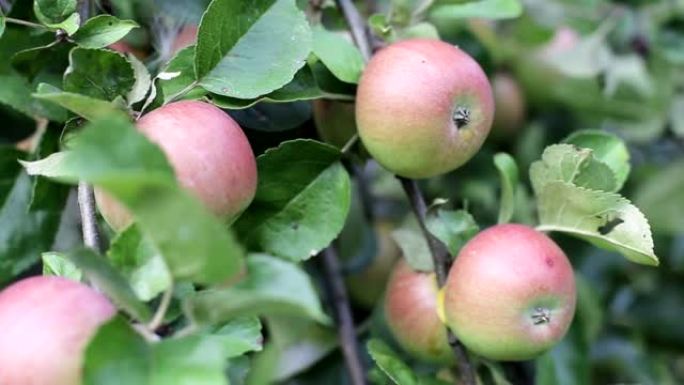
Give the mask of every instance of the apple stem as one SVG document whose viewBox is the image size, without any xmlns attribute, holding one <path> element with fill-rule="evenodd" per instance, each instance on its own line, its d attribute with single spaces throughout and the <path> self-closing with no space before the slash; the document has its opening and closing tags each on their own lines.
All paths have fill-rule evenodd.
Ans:
<svg viewBox="0 0 684 385">
<path fill-rule="evenodd" d="M 437 279 L 438 287 L 443 287 L 446 282 L 451 260 L 448 250 L 443 243 L 430 233 L 425 224 L 425 219 L 427 211 L 427 207 L 422 193 L 416 181 L 408 178 L 398 177 L 409 200 L 412 209 L 430 250 Z M 467 385 L 476 385 L 475 374 L 464 347 L 447 326 L 447 331 L 448 341 L 457 360 L 458 367 L 462 382 Z"/>
<path fill-rule="evenodd" d="M 159 327 L 163 324 L 164 318 L 170 305 L 173 293 L 174 285 L 172 281 L 164 292 L 161 298 L 160 302 L 154 315 L 151 321 L 148 323 L 147 328 L 154 333 Z"/>
<path fill-rule="evenodd" d="M 327 282 L 331 296 L 342 351 L 350 378 L 352 385 L 366 385 L 365 371 L 361 360 L 358 353 L 359 349 L 350 304 L 341 272 L 341 268 L 337 254 L 333 246 L 331 245 L 322 251 L 321 255 Z"/>
<path fill-rule="evenodd" d="M 79 182 L 77 190 L 78 190 L 78 201 L 79 205 L 82 228 L 83 239 L 85 246 L 94 250 L 99 253 L 101 252 L 101 242 L 98 229 L 93 188 L 85 182 Z"/>
</svg>

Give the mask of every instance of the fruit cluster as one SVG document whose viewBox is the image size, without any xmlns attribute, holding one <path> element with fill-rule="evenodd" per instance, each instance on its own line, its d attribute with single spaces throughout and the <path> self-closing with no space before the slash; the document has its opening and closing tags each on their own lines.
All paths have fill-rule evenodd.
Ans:
<svg viewBox="0 0 684 385">
<path fill-rule="evenodd" d="M 444 324 L 474 353 L 496 360 L 520 360 L 535 357 L 561 339 L 574 315 L 575 287 L 572 268 L 562 250 L 545 235 L 526 226 L 507 224 L 493 227 L 480 233 L 463 248 L 453 263 L 445 287 L 439 288 L 433 274 L 415 271 L 403 260 L 397 263 L 388 281 L 384 306 L 390 328 L 404 349 L 424 359 L 447 363 L 453 360 Z M 396 43 L 380 51 L 369 63 L 360 81 L 355 107 L 318 102 L 314 110 L 321 136 L 340 146 L 353 135 L 353 127 L 325 127 L 325 122 L 339 123 L 345 120 L 337 115 L 354 113 L 359 135 L 368 153 L 389 171 L 406 178 L 427 178 L 452 171 L 467 162 L 481 147 L 494 121 L 494 96 L 487 77 L 476 61 L 456 47 L 440 41 L 414 39 Z M 115 307 L 102 295 L 85 285 L 61 278 L 37 277 L 19 281 L 0 293 L 0 384 L 44 384 L 47 377 L 55 384 L 79 384 L 83 350 L 96 328 L 115 314 Z M 227 220 L 234 218 L 250 204 L 256 192 L 257 172 L 255 157 L 244 133 L 233 119 L 217 107 L 201 101 L 182 101 L 168 104 L 143 116 L 137 123 L 139 131 L 162 149 L 175 172 L 179 184 L 201 201 L 209 211 Z M 113 229 L 122 230 L 134 220 L 125 207 L 103 191 L 97 191 L 97 201 L 101 214 Z M 499 80 L 505 92 L 511 92 L 506 79 Z"/>
</svg>

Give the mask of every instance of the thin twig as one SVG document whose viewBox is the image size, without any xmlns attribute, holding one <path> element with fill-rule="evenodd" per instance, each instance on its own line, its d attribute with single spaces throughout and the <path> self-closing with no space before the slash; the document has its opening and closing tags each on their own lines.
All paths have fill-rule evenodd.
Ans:
<svg viewBox="0 0 684 385">
<path fill-rule="evenodd" d="M 359 138 L 358 134 L 354 134 L 345 144 L 341 149 L 340 152 L 343 154 L 347 154 L 351 149 L 357 142 Z"/>
<path fill-rule="evenodd" d="M 78 199 L 82 226 L 83 240 L 86 246 L 98 252 L 98 253 L 102 251 L 100 237 L 98 230 L 95 205 L 95 200 L 92 186 L 91 186 L 84 182 L 79 182 L 78 187 Z"/>
<path fill-rule="evenodd" d="M 81 22 L 82 23 L 84 23 L 90 18 L 91 14 L 91 1 L 89 0 L 81 0 L 80 6 L 78 11 L 80 16 Z"/>
<path fill-rule="evenodd" d="M 322 252 L 322 257 L 326 278 L 330 287 L 332 300 L 334 306 L 342 351 L 348 371 L 350 375 L 352 385 L 366 385 L 365 372 L 358 353 L 358 344 L 349 302 L 344 282 L 342 278 L 340 264 L 335 250 L 331 245 Z"/>
<path fill-rule="evenodd" d="M 446 281 L 447 274 L 450 261 L 448 251 L 445 246 L 428 231 L 425 224 L 425 216 L 427 209 L 423 196 L 415 180 L 400 178 L 405 191 L 411 202 L 411 205 L 420 225 L 422 231 L 426 238 L 431 252 L 437 275 L 439 286 L 442 287 Z M 341 9 L 349 27 L 354 40 L 366 61 L 370 59 L 372 52 L 372 39 L 360 14 L 351 0 L 336 0 L 337 5 Z M 448 341 L 455 355 L 462 382 L 466 385 L 476 385 L 475 374 L 464 347 L 453 334 L 449 328 L 447 328 Z"/>
<path fill-rule="evenodd" d="M 46 27 L 40 24 L 35 23 L 19 19 L 7 17 L 5 19 L 6 22 L 29 27 L 34 28 L 42 29 L 46 29 Z"/>
<path fill-rule="evenodd" d="M 368 178 L 366 174 L 366 171 L 363 166 L 355 162 L 351 162 L 351 167 L 357 186 L 362 206 L 363 213 L 367 223 L 371 224 L 375 222 L 375 213 L 373 209 L 373 196 L 368 183 Z"/>
<path fill-rule="evenodd" d="M 161 326 L 163 322 L 168 309 L 171 302 L 173 291 L 173 283 L 171 283 L 168 288 L 164 291 L 158 307 L 152 319 L 148 324 L 147 328 L 153 332 Z"/>
<path fill-rule="evenodd" d="M 372 53 L 369 36 L 367 32 L 366 25 L 362 17 L 353 3 L 352 0 L 335 0 L 338 6 L 342 12 L 346 20 L 355 43 L 366 61 L 370 59 Z"/>
<path fill-rule="evenodd" d="M 403 188 L 410 202 L 413 211 L 417 219 L 422 232 L 426 239 L 430 250 L 437 277 L 438 285 L 441 288 L 445 284 L 450 264 L 450 258 L 449 253 L 443 243 L 430 233 L 425 224 L 425 219 L 427 208 L 425 201 L 416 180 L 399 177 Z M 448 341 L 456 357 L 460 375 L 463 383 L 467 385 L 476 385 L 475 375 L 471 364 L 466 353 L 465 349 L 448 327 L 447 328 Z"/>
</svg>

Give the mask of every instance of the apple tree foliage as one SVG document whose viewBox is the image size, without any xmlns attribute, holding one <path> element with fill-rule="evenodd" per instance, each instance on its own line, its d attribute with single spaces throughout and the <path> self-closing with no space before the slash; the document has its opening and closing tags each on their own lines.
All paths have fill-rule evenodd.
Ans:
<svg viewBox="0 0 684 385">
<path fill-rule="evenodd" d="M 117 305 L 120 315 L 100 328 L 85 350 L 84 384 L 350 384 L 340 349 L 329 282 L 319 256 L 326 247 L 338 248 L 343 275 L 352 276 L 372 263 L 379 243 L 372 221 L 392 222 L 393 237 L 414 270 L 434 270 L 427 244 L 396 178 L 376 165 L 357 142 L 342 150 L 321 141 L 313 125 L 311 102 L 319 98 L 352 103 L 365 60 L 349 35 L 346 21 L 335 1 L 271 0 L 121 0 L 99 1 L 1 0 L 0 5 L 0 288 L 29 275 L 58 275 L 94 285 Z M 481 384 L 579 385 L 612 383 L 673 384 L 684 382 L 684 283 L 684 5 L 681 1 L 373 0 L 356 2 L 377 46 L 412 37 L 437 38 L 460 46 L 480 63 L 489 76 L 502 71 L 511 74 L 521 85 L 527 100 L 526 127 L 506 138 L 490 140 L 465 167 L 420 183 L 429 203 L 425 226 L 454 254 L 483 227 L 506 222 L 526 223 L 553 235 L 571 259 L 578 279 L 578 311 L 568 335 L 560 344 L 534 361 L 513 365 L 472 358 Z M 242 126 L 257 156 L 258 186 L 254 202 L 232 223 L 221 222 L 178 185 L 163 153 L 134 128 L 133 118 L 170 102 L 187 99 L 201 99 L 224 109 Z M 353 306 L 360 352 L 369 382 L 380 384 L 454 384 L 449 368 L 422 364 L 401 351 L 389 333 L 379 304 L 371 309 Z M 79 181 L 100 187 L 125 204 L 138 220 L 118 234 L 99 221 L 106 248 L 100 251 L 84 248 L 74 187 Z M 181 25 L 198 25 L 196 43 L 175 52 L 170 47 Z M 142 332 L 167 295 L 171 299 L 158 330 Z M 572 31 L 574 41 L 564 47 L 549 48 L 560 27 Z M 123 54 L 108 47 L 120 42 L 134 48 Z"/>
</svg>

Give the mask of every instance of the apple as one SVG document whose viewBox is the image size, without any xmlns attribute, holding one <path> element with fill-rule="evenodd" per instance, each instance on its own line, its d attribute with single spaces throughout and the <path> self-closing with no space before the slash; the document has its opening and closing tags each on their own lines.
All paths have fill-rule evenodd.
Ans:
<svg viewBox="0 0 684 385">
<path fill-rule="evenodd" d="M 557 28 L 552 38 L 540 48 L 537 54 L 540 58 L 547 59 L 555 55 L 570 51 L 576 47 L 581 42 L 581 36 L 572 28 L 566 26 L 562 26 Z"/>
<path fill-rule="evenodd" d="M 400 257 L 401 251 L 391 235 L 394 226 L 389 222 L 379 222 L 375 225 L 375 229 L 378 245 L 378 250 L 371 263 L 366 268 L 359 272 L 348 276 L 345 280 L 350 298 L 357 304 L 368 309 L 373 308 L 381 297 L 385 290 L 386 285 L 393 267 Z"/>
<path fill-rule="evenodd" d="M 148 55 L 145 51 L 139 48 L 135 48 L 128 43 L 122 40 L 120 40 L 108 46 L 108 48 L 121 53 L 130 53 L 137 58 L 141 60 L 145 59 Z"/>
<path fill-rule="evenodd" d="M 491 136 L 495 138 L 509 138 L 516 134 L 525 122 L 525 97 L 521 88 L 516 80 L 508 74 L 504 73 L 497 73 L 492 80 L 492 85 L 496 109 L 493 122 Z"/>
<path fill-rule="evenodd" d="M 317 131 L 322 140 L 341 149 L 357 132 L 355 118 L 355 104 L 348 102 L 343 102 L 321 99 L 313 101 L 313 116 Z"/>
<path fill-rule="evenodd" d="M 50 276 L 38 276 L 21 280 L 4 289 L 0 294 L 0 329 L 2 333 L 0 340 L 0 384 L 15 385 L 45 385 L 49 384 L 70 385 L 80 385 L 82 380 L 83 353 L 89 341 L 100 325 L 114 316 L 117 311 L 107 298 L 85 285 L 65 278 Z"/>
<path fill-rule="evenodd" d="M 179 184 L 197 197 L 215 215 L 230 220 L 243 211 L 251 202 L 256 192 L 257 178 L 257 169 L 254 154 L 246 137 L 239 125 L 228 115 L 218 108 L 208 103 L 197 101 L 180 101 L 163 106 L 143 116 L 137 123 L 137 127 L 148 139 L 157 144 L 166 155 L 175 172 Z M 101 214 L 114 230 L 122 229 L 132 221 L 132 217 L 125 207 L 102 190 L 96 189 L 96 198 Z"/>
<path fill-rule="evenodd" d="M 446 327 L 440 319 L 437 310 L 438 287 L 435 274 L 415 271 L 402 259 L 396 265 L 389 280 L 386 291 L 384 306 L 387 323 L 398 343 L 409 353 L 425 361 L 445 364 L 452 363 L 454 359 L 447 338 Z"/>
<path fill-rule="evenodd" d="M 451 268 L 444 289 L 443 309 L 446 322 L 453 332 L 470 351 L 486 358 L 494 360 L 512 361 L 532 359 L 555 345 L 565 334 L 573 318 L 576 299 L 576 289 L 572 267 L 563 251 L 546 235 L 527 226 L 516 224 L 501 224 L 480 232 L 463 247 Z"/>
<path fill-rule="evenodd" d="M 196 43 L 198 31 L 198 26 L 194 25 L 185 25 L 179 32 L 174 41 L 172 45 L 172 52 L 175 53 L 182 49 L 187 47 Z"/>
<path fill-rule="evenodd" d="M 410 39 L 391 44 L 374 55 L 361 76 L 356 97 L 356 118 L 359 135 L 368 152 L 384 167 L 395 174 L 408 178 L 426 178 L 452 171 L 467 162 L 480 148 L 488 134 L 493 120 L 494 106 L 492 91 L 487 77 L 476 61 L 460 49 L 442 41 L 429 39 Z"/>
</svg>

